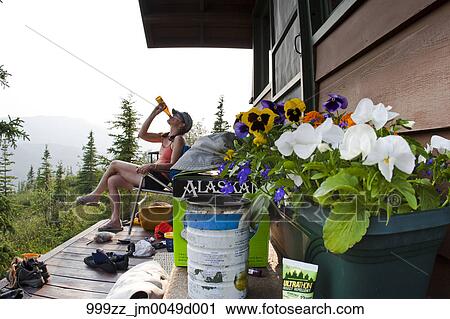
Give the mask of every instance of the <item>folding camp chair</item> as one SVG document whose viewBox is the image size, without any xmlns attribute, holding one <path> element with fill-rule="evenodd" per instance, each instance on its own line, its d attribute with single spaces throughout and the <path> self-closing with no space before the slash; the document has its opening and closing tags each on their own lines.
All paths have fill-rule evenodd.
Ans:
<svg viewBox="0 0 450 319">
<path fill-rule="evenodd" d="M 142 192 L 160 194 L 166 195 L 170 196 L 173 195 L 173 188 L 169 184 L 165 184 L 155 177 L 150 173 L 146 175 L 162 186 L 164 190 L 147 189 L 143 188 L 144 181 L 146 176 L 142 176 L 138 187 L 134 189 L 138 191 L 135 200 L 133 209 L 131 213 L 130 223 L 129 225 L 127 238 L 121 241 L 125 243 L 131 241 L 131 233 L 134 221 L 138 208 L 147 198 L 146 195 L 141 201 L 140 198 Z M 172 169 L 168 171 L 170 181 L 173 181 L 174 177 L 181 171 Z M 189 145 L 184 145 L 181 156 L 190 149 Z"/>
</svg>

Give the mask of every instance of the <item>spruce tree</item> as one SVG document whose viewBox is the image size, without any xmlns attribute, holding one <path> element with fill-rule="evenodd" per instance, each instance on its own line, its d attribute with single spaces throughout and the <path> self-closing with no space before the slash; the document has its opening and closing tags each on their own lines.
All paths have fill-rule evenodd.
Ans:
<svg viewBox="0 0 450 319">
<path fill-rule="evenodd" d="M 52 172 L 50 160 L 51 156 L 47 145 L 45 147 L 44 154 L 43 154 L 41 166 L 38 171 L 38 175 L 36 181 L 36 188 L 40 189 L 49 190 L 50 190 L 51 186 Z"/>
<path fill-rule="evenodd" d="M 134 102 L 129 98 L 127 99 L 122 99 L 121 114 L 117 115 L 115 120 L 110 122 L 112 125 L 109 129 L 117 132 L 117 134 L 112 133 L 108 135 L 113 137 L 113 146 L 107 150 L 112 155 L 114 159 L 130 162 L 134 161 L 138 155 L 139 147 L 137 137 L 138 125 L 138 113 L 135 111 L 133 106 Z"/>
<path fill-rule="evenodd" d="M 8 174 L 12 171 L 11 166 L 15 163 L 10 159 L 13 154 L 8 150 L 8 143 L 3 143 L 1 147 L 0 162 L 0 193 L 7 196 L 14 192 L 14 184 L 11 182 L 17 178 Z"/>
<path fill-rule="evenodd" d="M 11 74 L 8 73 L 6 69 L 4 69 L 4 65 L 0 65 L 0 87 L 4 87 L 3 88 L 9 87 L 7 79 Z"/>
<path fill-rule="evenodd" d="M 55 182 L 53 199 L 58 202 L 64 202 L 65 200 L 65 191 L 64 170 L 62 162 L 58 162 L 57 167 L 55 174 Z"/>
<path fill-rule="evenodd" d="M 35 175 L 33 166 L 31 164 L 30 169 L 27 174 L 27 178 L 25 186 L 25 190 L 30 190 L 34 189 L 35 181 Z"/>
<path fill-rule="evenodd" d="M 213 129 L 213 133 L 218 133 L 227 131 L 230 127 L 229 123 L 225 120 L 224 119 L 224 97 L 222 94 L 219 98 L 216 115 L 216 119 L 214 123 Z"/>
<path fill-rule="evenodd" d="M 97 153 L 94 140 L 93 132 L 90 131 L 87 144 L 83 147 L 83 151 L 82 166 L 78 174 L 78 185 L 80 193 L 90 193 L 94 189 L 97 182 L 97 170 L 98 162 Z"/>
</svg>

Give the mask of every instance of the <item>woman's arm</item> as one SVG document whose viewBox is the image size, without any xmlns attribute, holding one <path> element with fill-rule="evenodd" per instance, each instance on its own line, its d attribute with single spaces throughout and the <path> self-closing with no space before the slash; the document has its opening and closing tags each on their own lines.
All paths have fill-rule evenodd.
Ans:
<svg viewBox="0 0 450 319">
<path fill-rule="evenodd" d="M 151 171 L 168 172 L 171 168 L 178 160 L 181 156 L 185 142 L 184 138 L 181 136 L 177 136 L 172 144 L 172 154 L 170 163 L 152 163 L 143 165 L 137 168 L 136 172 L 144 175 L 150 173 Z"/>
<path fill-rule="evenodd" d="M 149 127 L 152 122 L 156 116 L 162 112 L 163 108 L 163 106 L 159 105 L 155 107 L 155 108 L 143 124 L 138 134 L 138 137 L 146 141 L 156 143 L 161 142 L 161 133 L 154 133 L 148 132 Z"/>
</svg>

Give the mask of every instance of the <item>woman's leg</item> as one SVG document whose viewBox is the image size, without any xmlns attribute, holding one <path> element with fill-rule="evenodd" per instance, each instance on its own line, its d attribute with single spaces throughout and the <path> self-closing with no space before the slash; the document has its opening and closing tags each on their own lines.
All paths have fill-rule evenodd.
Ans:
<svg viewBox="0 0 450 319">
<path fill-rule="evenodd" d="M 108 178 L 107 183 L 109 192 L 109 196 L 113 207 L 110 221 L 107 225 L 108 227 L 117 228 L 121 227 L 120 215 L 121 205 L 121 200 L 120 196 L 119 189 L 124 189 L 131 190 L 133 187 L 133 185 L 125 180 L 121 175 L 113 175 Z"/>
<path fill-rule="evenodd" d="M 129 183 L 135 186 L 139 185 L 140 177 L 142 176 L 135 172 L 138 166 L 134 164 L 122 161 L 117 160 L 113 160 L 110 164 L 105 172 L 96 188 L 88 195 L 77 198 L 77 202 L 81 204 L 91 203 L 95 203 L 99 201 L 102 193 L 107 190 L 108 186 L 108 179 L 115 175 L 119 175 L 123 177 Z"/>
</svg>

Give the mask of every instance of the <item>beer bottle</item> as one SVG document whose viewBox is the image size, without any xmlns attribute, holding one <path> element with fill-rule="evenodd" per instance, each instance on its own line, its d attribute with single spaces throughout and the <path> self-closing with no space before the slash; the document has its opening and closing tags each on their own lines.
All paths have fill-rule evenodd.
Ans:
<svg viewBox="0 0 450 319">
<path fill-rule="evenodd" d="M 161 96 L 160 96 L 156 97 L 156 99 L 157 103 L 162 105 L 164 107 L 163 110 L 170 118 L 172 116 L 170 111 L 168 107 L 164 101 Z"/>
</svg>

